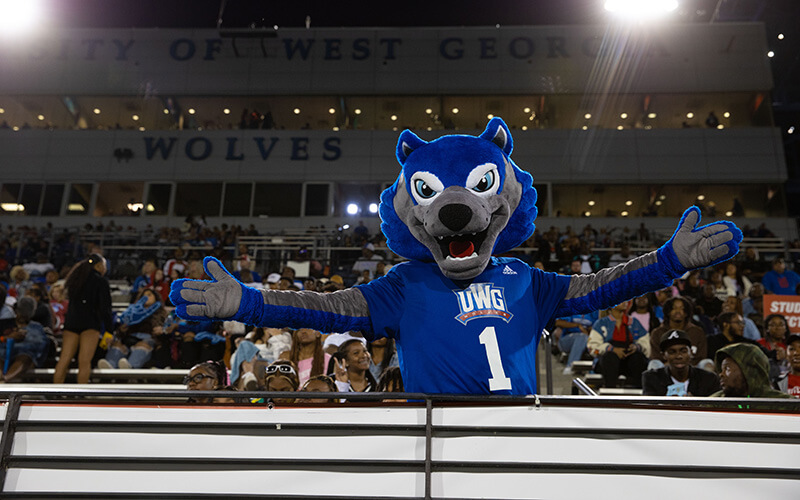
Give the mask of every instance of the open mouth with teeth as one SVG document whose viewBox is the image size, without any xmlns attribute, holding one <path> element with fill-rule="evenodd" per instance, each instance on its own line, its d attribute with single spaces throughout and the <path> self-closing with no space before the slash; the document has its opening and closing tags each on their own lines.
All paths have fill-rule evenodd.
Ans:
<svg viewBox="0 0 800 500">
<path fill-rule="evenodd" d="M 472 257 L 482 245 L 487 236 L 488 229 L 479 232 L 437 237 L 437 243 L 439 244 L 443 257 L 451 259 L 464 259 Z"/>
</svg>

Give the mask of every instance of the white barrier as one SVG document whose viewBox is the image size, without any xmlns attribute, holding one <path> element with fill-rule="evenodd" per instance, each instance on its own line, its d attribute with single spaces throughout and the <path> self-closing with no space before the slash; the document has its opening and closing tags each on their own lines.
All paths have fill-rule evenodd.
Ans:
<svg viewBox="0 0 800 500">
<path fill-rule="evenodd" d="M 658 408 L 626 403 L 617 408 L 580 405 L 601 399 L 563 398 L 576 404 L 542 405 L 437 403 L 429 409 L 421 404 L 386 406 L 378 404 L 268 407 L 260 406 L 107 405 L 94 403 L 26 402 L 20 408 L 2 494 L 3 498 L 103 497 L 194 498 L 215 495 L 270 498 L 289 495 L 318 498 L 426 498 L 587 498 L 594 500 L 627 498 L 674 499 L 676 494 L 698 498 L 796 498 L 800 487 L 800 418 L 799 414 L 766 411 Z"/>
</svg>

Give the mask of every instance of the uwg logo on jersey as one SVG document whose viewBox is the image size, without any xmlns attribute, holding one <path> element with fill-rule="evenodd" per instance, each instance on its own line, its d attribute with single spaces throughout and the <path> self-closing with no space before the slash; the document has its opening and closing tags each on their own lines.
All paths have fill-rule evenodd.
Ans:
<svg viewBox="0 0 800 500">
<path fill-rule="evenodd" d="M 460 314 L 454 318 L 464 324 L 473 319 L 487 316 L 498 317 L 507 322 L 514 316 L 507 309 L 504 295 L 503 288 L 494 286 L 490 283 L 474 283 L 464 290 L 453 290 L 457 297 L 460 310 Z"/>
</svg>

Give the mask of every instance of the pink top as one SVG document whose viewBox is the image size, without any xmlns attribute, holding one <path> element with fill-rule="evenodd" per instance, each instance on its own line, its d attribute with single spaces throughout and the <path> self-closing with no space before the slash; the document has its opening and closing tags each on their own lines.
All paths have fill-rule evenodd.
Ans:
<svg viewBox="0 0 800 500">
<path fill-rule="evenodd" d="M 299 360 L 298 365 L 298 374 L 300 387 L 302 387 L 306 381 L 310 378 L 311 374 L 312 367 L 313 361 L 313 357 Z M 324 353 L 323 370 L 323 374 L 324 374 L 330 360 L 331 356 L 329 353 Z"/>
</svg>

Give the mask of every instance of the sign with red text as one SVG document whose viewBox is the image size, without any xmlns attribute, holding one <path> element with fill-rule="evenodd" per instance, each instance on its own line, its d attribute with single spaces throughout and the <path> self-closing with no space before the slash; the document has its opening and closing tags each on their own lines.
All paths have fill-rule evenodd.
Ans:
<svg viewBox="0 0 800 500">
<path fill-rule="evenodd" d="M 800 333 L 800 296 L 788 295 L 763 295 L 763 312 L 765 318 L 772 314 L 779 314 L 784 316 L 787 320 L 789 327 L 791 333 Z"/>
</svg>

